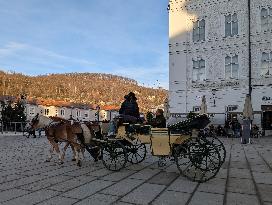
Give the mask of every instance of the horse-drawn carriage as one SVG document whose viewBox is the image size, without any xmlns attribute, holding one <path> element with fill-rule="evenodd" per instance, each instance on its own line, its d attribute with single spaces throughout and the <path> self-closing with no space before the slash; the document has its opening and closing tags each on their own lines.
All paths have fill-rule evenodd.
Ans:
<svg viewBox="0 0 272 205">
<path fill-rule="evenodd" d="M 127 161 L 133 164 L 141 163 L 145 159 L 147 152 L 146 145 L 150 144 L 151 155 L 159 157 L 158 166 L 164 166 L 163 160 L 168 157 L 172 157 L 174 160 L 180 173 L 191 180 L 200 182 L 204 182 L 214 177 L 218 172 L 225 159 L 226 153 L 223 143 L 217 137 L 208 138 L 199 134 L 199 130 L 203 129 L 210 122 L 207 115 L 199 115 L 189 120 L 183 121 L 168 127 L 169 128 L 153 128 L 148 125 L 122 123 L 119 127 L 115 138 L 111 139 L 115 144 L 113 149 L 111 144 L 107 149 L 103 148 L 102 153 L 103 162 L 106 167 L 111 170 L 116 170 L 116 168 L 124 167 Z M 107 155 L 105 155 L 105 151 L 107 151 Z M 119 157 L 119 161 L 115 159 Z"/>
<path fill-rule="evenodd" d="M 107 133 L 107 129 L 105 125 L 99 126 L 96 131 L 92 124 L 71 124 L 67 123 L 59 126 L 57 131 L 54 127 L 52 121 L 48 121 L 46 129 L 52 124 L 54 135 L 47 135 L 52 147 L 56 138 L 56 132 L 60 132 L 60 128 L 63 128 L 65 132 L 61 133 L 66 135 L 66 142 L 69 143 L 79 151 L 78 143 L 84 146 L 92 156 L 96 153 L 101 159 L 106 168 L 110 170 L 117 171 L 125 167 L 127 162 L 134 164 L 140 163 L 145 159 L 147 152 L 146 145 L 150 145 L 151 155 L 160 157 L 158 165 L 163 166 L 163 159 L 171 156 L 174 160 L 180 173 L 191 180 L 200 182 L 204 182 L 214 177 L 218 172 L 225 159 L 226 152 L 223 144 L 218 139 L 214 137 L 210 139 L 202 135 L 199 135 L 199 130 L 205 128 L 210 121 L 207 115 L 198 115 L 191 119 L 172 125 L 167 128 L 151 128 L 151 126 L 146 125 L 123 123 L 118 126 L 118 130 L 116 135 L 112 137 L 103 136 L 103 133 Z M 83 138 L 84 130 L 91 130 L 91 138 L 87 140 Z M 33 120 L 33 124 L 42 124 L 36 122 L 43 121 L 37 118 Z M 77 164 L 80 163 L 77 152 L 76 156 Z M 79 133 L 83 128 L 83 132 Z M 60 157 L 61 160 L 64 156 Z M 81 134 L 76 136 L 75 134 Z"/>
</svg>

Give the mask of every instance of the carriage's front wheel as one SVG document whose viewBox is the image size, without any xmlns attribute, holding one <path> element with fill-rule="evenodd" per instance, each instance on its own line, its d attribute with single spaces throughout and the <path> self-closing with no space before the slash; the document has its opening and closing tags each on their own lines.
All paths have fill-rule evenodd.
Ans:
<svg viewBox="0 0 272 205">
<path fill-rule="evenodd" d="M 137 139 L 138 140 L 135 140 L 134 144 L 129 144 L 126 146 L 128 158 L 128 161 L 133 164 L 137 164 L 141 162 L 145 159 L 147 151 L 146 149 L 146 145 L 142 143 Z"/>
<path fill-rule="evenodd" d="M 182 175 L 193 181 L 204 182 L 209 180 L 214 177 L 218 172 L 222 164 L 220 154 L 217 148 L 211 143 L 204 139 L 196 138 L 192 138 L 188 143 L 180 145 L 175 148 L 174 155 L 177 167 Z"/>
<path fill-rule="evenodd" d="M 118 141 L 109 141 L 103 145 L 102 148 L 101 153 L 102 151 L 102 161 L 105 167 L 110 170 L 113 171 L 118 171 L 125 167 L 125 166 L 127 162 L 127 153 L 126 149 L 124 145 Z"/>
</svg>

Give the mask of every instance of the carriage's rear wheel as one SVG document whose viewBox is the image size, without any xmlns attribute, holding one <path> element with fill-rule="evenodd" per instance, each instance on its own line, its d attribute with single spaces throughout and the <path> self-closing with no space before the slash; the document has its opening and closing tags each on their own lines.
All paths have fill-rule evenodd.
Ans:
<svg viewBox="0 0 272 205">
<path fill-rule="evenodd" d="M 204 182 L 209 180 L 214 177 L 218 172 L 221 166 L 221 159 L 220 154 L 217 148 L 207 140 L 198 138 L 193 138 L 185 144 L 180 145 L 175 148 L 174 155 L 177 167 L 182 175 L 193 181 Z"/>
<path fill-rule="evenodd" d="M 128 161 L 133 164 L 137 164 L 141 162 L 145 159 L 147 151 L 146 149 L 146 145 L 141 143 L 138 139 L 136 140 L 135 140 L 134 144 L 129 144 L 126 146 L 128 158 Z"/>
<path fill-rule="evenodd" d="M 113 171 L 118 171 L 125 167 L 125 166 L 127 162 L 127 153 L 126 149 L 124 145 L 118 141 L 109 141 L 103 145 L 102 150 L 102 161 L 105 167 L 110 170 Z"/>
<path fill-rule="evenodd" d="M 223 164 L 225 162 L 226 156 L 226 150 L 224 145 L 222 141 L 217 137 L 213 136 L 214 137 L 205 138 L 209 141 L 217 148 L 220 153 L 221 160 L 221 164 Z"/>
</svg>

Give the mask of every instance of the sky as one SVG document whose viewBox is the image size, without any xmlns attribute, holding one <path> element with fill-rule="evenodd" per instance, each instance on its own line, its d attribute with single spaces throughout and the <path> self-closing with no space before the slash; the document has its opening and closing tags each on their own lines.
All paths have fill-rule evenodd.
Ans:
<svg viewBox="0 0 272 205">
<path fill-rule="evenodd" d="M 168 0 L 0 0 L 0 70 L 17 72 L 32 76 L 53 73 L 88 72 L 93 73 L 107 73 L 124 76 L 137 80 L 140 85 L 155 87 L 161 86 L 168 89 L 168 14 L 167 10 Z"/>
</svg>

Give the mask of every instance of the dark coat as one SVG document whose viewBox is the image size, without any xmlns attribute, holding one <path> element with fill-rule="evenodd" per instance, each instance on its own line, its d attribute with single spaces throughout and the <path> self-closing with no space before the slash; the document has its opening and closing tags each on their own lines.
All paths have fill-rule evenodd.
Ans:
<svg viewBox="0 0 272 205">
<path fill-rule="evenodd" d="M 164 116 L 162 115 L 158 115 L 154 120 L 149 123 L 152 127 L 157 128 L 165 128 L 166 126 L 166 120 Z"/>
<path fill-rule="evenodd" d="M 122 104 L 120 110 L 119 109 L 119 114 L 132 116 L 138 118 L 140 117 L 138 104 L 137 103 L 135 100 L 125 100 Z"/>
</svg>

